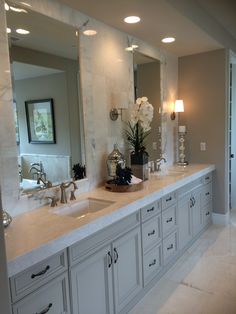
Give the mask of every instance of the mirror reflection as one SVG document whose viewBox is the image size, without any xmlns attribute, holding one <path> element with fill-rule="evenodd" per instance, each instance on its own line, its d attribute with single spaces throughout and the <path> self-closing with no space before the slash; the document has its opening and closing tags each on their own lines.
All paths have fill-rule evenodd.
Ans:
<svg viewBox="0 0 236 314">
<path fill-rule="evenodd" d="M 160 142 L 161 134 L 160 135 L 161 127 L 161 117 L 160 113 L 161 107 L 161 100 L 160 77 L 160 61 L 145 55 L 137 51 L 133 51 L 134 75 L 134 89 L 135 99 L 143 96 L 147 97 L 149 102 L 153 105 L 154 109 L 154 114 L 153 119 L 151 123 L 151 134 L 147 137 L 145 146 L 149 156 L 149 160 L 155 160 L 159 158 L 161 154 L 161 140 Z"/>
<path fill-rule="evenodd" d="M 15 122 L 18 151 L 19 174 L 22 188 L 29 189 L 40 186 L 46 187 L 47 183 L 55 183 L 67 180 L 74 176 L 72 169 L 74 165 L 80 164 L 84 170 L 84 144 L 82 118 L 82 110 L 79 103 L 78 64 L 78 41 L 75 28 L 27 9 L 27 11 L 11 10 L 7 11 L 7 22 L 9 37 L 9 48 L 12 73 Z M 13 4 L 14 9 L 19 7 Z M 82 176 L 84 171 L 80 169 Z"/>
</svg>

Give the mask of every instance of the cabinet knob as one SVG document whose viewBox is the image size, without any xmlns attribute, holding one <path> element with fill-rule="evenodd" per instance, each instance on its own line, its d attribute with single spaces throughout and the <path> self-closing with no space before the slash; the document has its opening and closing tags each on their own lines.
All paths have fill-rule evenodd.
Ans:
<svg viewBox="0 0 236 314">
<path fill-rule="evenodd" d="M 155 234 L 155 230 L 154 230 L 150 232 L 149 231 L 148 236 L 154 235 Z"/>
<path fill-rule="evenodd" d="M 51 268 L 49 267 L 51 266 L 47 265 L 44 270 L 41 271 L 35 274 L 32 274 L 31 277 L 33 279 L 36 277 L 43 275 Z"/>
<path fill-rule="evenodd" d="M 112 258 L 110 250 L 108 253 L 108 268 L 110 268 L 112 264 Z"/>
<path fill-rule="evenodd" d="M 153 262 L 150 263 L 149 266 L 150 267 L 154 266 L 156 263 L 156 259 L 154 259 Z"/>
<path fill-rule="evenodd" d="M 174 249 L 172 248 L 174 247 L 172 243 L 168 248 L 167 246 L 167 250 Z"/>
<path fill-rule="evenodd" d="M 116 248 L 114 248 L 114 263 L 116 264 L 118 260 L 119 256 Z"/>
<path fill-rule="evenodd" d="M 53 304 L 51 302 L 45 309 L 40 312 L 34 313 L 37 314 L 45 314 L 49 311 Z"/>
</svg>

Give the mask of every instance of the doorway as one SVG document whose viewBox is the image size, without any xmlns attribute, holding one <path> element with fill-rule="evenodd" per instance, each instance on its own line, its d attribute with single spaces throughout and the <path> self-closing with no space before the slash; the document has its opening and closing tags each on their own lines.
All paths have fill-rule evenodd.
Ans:
<svg viewBox="0 0 236 314">
<path fill-rule="evenodd" d="M 231 55 L 230 62 L 230 67 L 229 102 L 229 157 L 230 155 L 229 162 L 229 199 L 230 205 L 229 203 L 230 210 L 234 210 L 236 213 L 236 57 L 235 55 Z"/>
</svg>

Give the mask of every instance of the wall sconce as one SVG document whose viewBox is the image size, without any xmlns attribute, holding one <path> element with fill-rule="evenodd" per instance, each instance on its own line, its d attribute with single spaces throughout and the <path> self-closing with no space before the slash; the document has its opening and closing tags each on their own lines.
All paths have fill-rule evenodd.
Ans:
<svg viewBox="0 0 236 314">
<path fill-rule="evenodd" d="M 175 120 L 176 116 L 176 113 L 180 112 L 184 112 L 184 104 L 183 100 L 176 100 L 175 103 L 174 110 L 171 114 L 171 120 Z"/>
<path fill-rule="evenodd" d="M 135 48 L 136 49 L 140 47 L 138 45 L 134 43 L 134 39 L 132 38 L 127 37 L 127 48 L 126 46 L 125 50 L 130 52 L 134 52 Z"/>
<path fill-rule="evenodd" d="M 110 114 L 110 118 L 112 121 L 116 121 L 118 118 L 120 114 L 121 117 L 121 121 L 122 119 L 122 111 L 126 108 L 113 108 L 112 110 L 111 108 Z"/>
</svg>

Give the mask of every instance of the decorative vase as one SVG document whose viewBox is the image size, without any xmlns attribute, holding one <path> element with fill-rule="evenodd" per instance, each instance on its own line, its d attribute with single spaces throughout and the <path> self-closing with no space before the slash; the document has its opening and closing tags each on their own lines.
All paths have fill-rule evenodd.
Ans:
<svg viewBox="0 0 236 314">
<path fill-rule="evenodd" d="M 118 164 L 122 167 L 120 168 L 125 168 L 125 160 L 123 155 L 118 149 L 117 144 L 114 144 L 114 148 L 112 152 L 108 155 L 107 161 L 107 165 L 108 173 L 109 177 L 115 178 L 116 176 L 116 169 Z"/>
<path fill-rule="evenodd" d="M 148 165 L 149 156 L 147 152 L 145 151 L 139 151 L 137 152 L 133 151 L 130 156 L 131 160 L 131 168 L 134 176 L 143 180 L 147 180 L 149 176 Z"/>
</svg>

